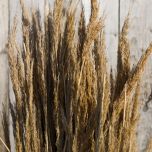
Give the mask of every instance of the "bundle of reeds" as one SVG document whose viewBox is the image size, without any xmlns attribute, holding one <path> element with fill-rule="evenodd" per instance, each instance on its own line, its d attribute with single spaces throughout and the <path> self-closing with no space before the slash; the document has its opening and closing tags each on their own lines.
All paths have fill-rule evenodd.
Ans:
<svg viewBox="0 0 152 152">
<path fill-rule="evenodd" d="M 64 8 L 63 6 L 64 0 L 55 0 L 53 11 L 45 12 L 44 23 L 41 23 L 39 11 L 33 9 L 31 15 L 21 0 L 22 14 L 22 35 L 23 41 L 21 45 L 17 41 L 17 25 L 15 21 L 8 45 L 8 50 L 10 73 L 16 100 L 14 108 L 10 107 L 13 115 L 14 125 L 13 124 L 16 152 L 23 152 L 86 152 L 90 151 L 97 152 L 133 152 L 137 151 L 136 140 L 136 128 L 139 117 L 139 103 L 138 99 L 140 92 L 140 79 L 147 60 L 152 51 L 152 43 L 142 56 L 137 65 L 131 69 L 130 66 L 130 54 L 129 43 L 127 39 L 128 28 L 129 22 L 129 18 L 126 19 L 119 39 L 117 72 L 116 79 L 113 73 L 108 72 L 107 63 L 105 53 L 104 26 L 104 21 L 102 17 L 99 17 L 99 6 L 97 0 L 91 0 L 91 16 L 88 24 L 86 26 L 83 6 L 81 9 L 81 14 L 79 20 L 76 17 L 76 7 L 74 8 L 71 2 Z"/>
</svg>

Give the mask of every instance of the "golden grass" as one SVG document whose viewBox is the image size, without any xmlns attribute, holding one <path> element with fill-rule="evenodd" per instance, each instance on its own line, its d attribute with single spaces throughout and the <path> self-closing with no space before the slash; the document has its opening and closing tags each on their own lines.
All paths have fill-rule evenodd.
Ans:
<svg viewBox="0 0 152 152">
<path fill-rule="evenodd" d="M 125 20 L 119 40 L 118 56 L 117 75 L 115 80 L 113 74 L 108 72 L 107 63 L 105 52 L 104 23 L 103 19 L 99 17 L 99 10 L 97 0 L 91 0 L 91 17 L 87 26 L 85 22 L 84 10 L 82 8 L 79 20 L 80 21 L 76 22 L 76 8 L 72 7 L 70 2 L 66 9 L 63 6 L 64 0 L 56 0 L 54 4 L 54 9 L 45 14 L 43 25 L 40 21 L 39 11 L 33 9 L 31 15 L 27 10 L 22 0 L 21 0 L 22 12 L 22 34 L 23 41 L 21 45 L 17 42 L 16 33 L 16 22 L 14 25 L 8 44 L 8 50 L 10 73 L 16 100 L 15 106 L 11 109 L 14 122 L 14 134 L 17 152 L 84 152 L 136 152 L 137 148 L 136 129 L 139 116 L 140 79 L 147 60 L 152 51 L 152 43 L 148 48 L 135 67 L 131 70 L 130 63 L 130 52 L 129 43 L 127 39 L 127 35 L 129 26 L 129 17 Z"/>
</svg>

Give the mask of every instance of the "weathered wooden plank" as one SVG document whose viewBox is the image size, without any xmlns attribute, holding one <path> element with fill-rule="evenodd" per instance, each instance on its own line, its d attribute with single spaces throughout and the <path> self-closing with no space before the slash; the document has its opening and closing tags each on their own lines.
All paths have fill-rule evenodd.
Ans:
<svg viewBox="0 0 152 152">
<path fill-rule="evenodd" d="M 7 41 L 8 33 L 8 11 L 7 7 L 8 5 L 7 1 L 3 0 L 1 0 L 0 3 L 0 11 L 1 9 L 0 14 L 0 37 L 1 35 L 0 40 L 0 104 L 5 100 L 5 96 L 4 91 L 6 94 L 7 88 L 7 66 L 6 51 L 5 46 Z"/>
<path fill-rule="evenodd" d="M 119 7 L 118 2 L 118 0 L 112 0 L 106 1 L 106 0 L 104 1 L 100 0 L 101 5 L 103 14 L 105 17 L 105 31 L 106 45 L 107 49 L 106 47 L 107 52 L 106 50 L 109 65 L 114 69 L 116 68 L 117 64 L 117 56 L 118 40 L 118 5 Z"/>
<path fill-rule="evenodd" d="M 137 61 L 142 53 L 142 49 L 147 47 L 149 43 L 152 39 L 152 19 L 150 16 L 152 9 L 152 0 L 144 1 L 146 0 L 120 0 L 120 26 L 121 28 L 127 14 L 130 8 L 131 12 L 130 19 L 131 19 L 130 26 L 129 39 L 131 43 L 131 59 Z M 13 21 L 14 16 L 21 13 L 19 2 L 19 0 L 12 0 L 14 1 L 9 0 L 10 2 L 10 11 L 8 9 L 8 0 L 0 0 L 0 36 L 1 34 L 0 43 L 0 107 L 2 107 L 1 102 L 5 100 L 5 93 L 7 93 L 8 86 L 7 63 L 7 59 L 5 51 L 5 44 L 7 40 L 9 21 L 12 27 Z M 117 50 L 118 42 L 118 26 L 119 16 L 118 12 L 119 6 L 119 0 L 114 0 L 104 1 L 100 0 L 101 6 L 105 16 L 105 32 L 106 36 L 107 52 L 108 60 L 113 67 L 116 67 Z M 152 109 L 150 108 L 145 112 L 141 111 L 141 115 L 140 124 L 138 128 L 139 145 L 139 149 L 142 151 L 145 147 L 147 140 L 152 134 L 152 124 L 151 126 L 152 119 L 151 117 L 152 113 Z M 144 89 L 142 90 L 145 95 L 141 98 L 146 101 L 151 90 L 151 85 L 150 81 L 152 80 L 150 71 L 152 71 L 152 67 L 149 60 L 145 73 L 147 73 L 143 79 L 144 81 L 142 85 Z M 44 1 L 40 0 L 33 0 L 33 4 L 37 7 L 39 7 L 42 13 L 44 10 Z M 90 12 L 90 6 L 88 0 L 83 0 L 84 5 L 87 19 L 88 20 Z M 27 5 L 31 6 L 31 0 L 25 0 Z M 50 0 L 53 7 L 53 1 L 55 0 Z M 148 92 L 144 91 L 148 89 Z"/>
<path fill-rule="evenodd" d="M 0 3 L 0 114 L 2 114 L 2 109 L 3 105 L 7 105 L 8 101 L 8 73 L 7 56 L 5 46 L 7 41 L 8 33 L 8 1 L 4 0 L 1 0 Z M 0 136 L 3 140 L 4 138 L 3 130 L 2 127 L 2 117 L 0 117 Z M 3 151 L 4 149 L 4 147 L 1 142 L 0 145 L 0 151 Z"/>
</svg>

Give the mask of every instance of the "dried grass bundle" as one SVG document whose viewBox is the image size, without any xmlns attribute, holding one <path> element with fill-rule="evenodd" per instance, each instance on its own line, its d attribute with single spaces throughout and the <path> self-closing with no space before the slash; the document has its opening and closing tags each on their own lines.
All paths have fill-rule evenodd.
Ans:
<svg viewBox="0 0 152 152">
<path fill-rule="evenodd" d="M 136 131 L 137 121 L 139 117 L 139 104 L 138 100 L 140 92 L 140 80 L 142 72 L 148 58 L 152 51 L 152 45 L 149 46 L 134 69 L 130 69 L 130 54 L 129 43 L 127 39 L 127 34 L 129 22 L 129 18 L 126 19 L 120 36 L 118 54 L 117 76 L 115 81 L 114 76 L 107 71 L 107 63 L 105 53 L 104 26 L 103 19 L 98 17 L 99 10 L 97 0 L 91 0 L 91 17 L 88 25 L 85 24 L 84 10 L 82 9 L 79 21 L 76 23 L 76 8 L 72 7 L 70 2 L 66 10 L 63 6 L 64 0 L 56 0 L 53 12 L 51 10 L 45 14 L 44 21 L 44 29 L 40 19 L 40 13 L 33 9 L 32 14 L 29 14 L 22 0 L 21 0 L 22 12 L 22 35 L 23 41 L 21 45 L 17 44 L 16 33 L 16 23 L 9 38 L 8 49 L 9 62 L 11 78 L 16 99 L 16 104 L 12 112 L 14 120 L 14 134 L 16 142 L 16 151 L 19 152 L 72 152 L 85 152 L 89 151 L 104 152 L 112 152 L 116 151 L 121 152 L 133 152 L 137 151 L 136 142 Z"/>
</svg>

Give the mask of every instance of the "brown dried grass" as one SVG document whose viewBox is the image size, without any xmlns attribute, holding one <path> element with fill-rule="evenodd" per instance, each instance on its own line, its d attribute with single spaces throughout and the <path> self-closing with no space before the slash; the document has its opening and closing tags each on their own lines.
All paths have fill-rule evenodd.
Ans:
<svg viewBox="0 0 152 152">
<path fill-rule="evenodd" d="M 23 41 L 21 45 L 17 44 L 16 33 L 16 22 L 14 25 L 8 44 L 8 53 L 11 78 L 16 99 L 16 104 L 14 108 L 13 115 L 15 110 L 14 127 L 14 134 L 16 142 L 16 151 L 19 152 L 72 152 L 85 152 L 89 151 L 104 152 L 137 152 L 136 128 L 139 117 L 139 107 L 140 79 L 147 60 L 152 51 L 152 43 L 148 48 L 141 58 L 137 65 L 132 70 L 130 66 L 130 53 L 129 44 L 127 37 L 129 21 L 129 16 L 125 22 L 120 36 L 118 52 L 117 76 L 115 81 L 113 74 L 107 71 L 107 63 L 105 54 L 104 23 L 103 19 L 98 17 L 99 8 L 96 0 L 91 0 L 91 16 L 88 25 L 85 24 L 85 17 L 83 7 L 78 24 L 76 21 L 76 9 L 69 4 L 66 12 L 63 6 L 63 0 L 56 0 L 53 12 L 51 10 L 45 14 L 44 21 L 44 30 L 40 20 L 39 12 L 33 9 L 32 14 L 29 14 L 22 0 L 21 0 L 22 12 L 22 34 Z"/>
</svg>

